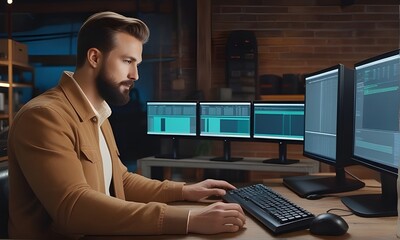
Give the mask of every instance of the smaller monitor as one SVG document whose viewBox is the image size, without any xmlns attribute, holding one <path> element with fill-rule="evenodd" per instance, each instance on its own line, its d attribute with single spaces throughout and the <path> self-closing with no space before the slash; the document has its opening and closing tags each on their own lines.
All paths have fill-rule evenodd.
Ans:
<svg viewBox="0 0 400 240">
<path fill-rule="evenodd" d="M 246 140 L 250 139 L 251 117 L 251 102 L 200 102 L 199 119 L 200 117 L 200 130 L 199 134 L 201 137 L 216 138 L 224 140 L 224 156 L 212 159 L 212 160 L 223 161 L 236 161 L 242 158 L 235 158 L 231 157 L 230 148 L 230 140 Z"/>
<path fill-rule="evenodd" d="M 175 101 L 147 101 L 147 135 L 153 135 L 169 137 L 173 140 L 173 152 L 170 154 L 164 154 L 158 155 L 155 157 L 172 158 L 179 158 L 184 157 L 179 155 L 179 137 L 197 137 L 197 102 Z"/>
<path fill-rule="evenodd" d="M 254 140 L 262 140 L 275 142 L 279 142 L 279 158 L 270 159 L 263 161 L 266 163 L 289 164 L 298 162 L 300 160 L 291 159 L 287 159 L 286 143 L 302 143 L 304 138 L 304 102 L 253 102 L 253 133 L 252 135 Z"/>
</svg>

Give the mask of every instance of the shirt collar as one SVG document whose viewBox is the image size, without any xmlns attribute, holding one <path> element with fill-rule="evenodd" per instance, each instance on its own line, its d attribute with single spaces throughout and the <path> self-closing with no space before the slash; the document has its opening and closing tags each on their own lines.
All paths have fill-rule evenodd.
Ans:
<svg viewBox="0 0 400 240">
<path fill-rule="evenodd" d="M 106 119 L 111 115 L 112 111 L 107 102 L 103 100 L 103 101 L 98 109 L 95 108 L 87 97 L 86 95 L 74 78 L 73 76 L 73 72 L 65 71 L 65 74 L 71 78 L 79 90 L 85 98 L 93 110 L 98 119 L 99 126 L 101 126 Z"/>
</svg>

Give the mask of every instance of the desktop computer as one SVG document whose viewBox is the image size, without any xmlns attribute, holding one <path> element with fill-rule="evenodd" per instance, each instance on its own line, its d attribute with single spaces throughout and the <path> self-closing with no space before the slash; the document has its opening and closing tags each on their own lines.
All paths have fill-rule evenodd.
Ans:
<svg viewBox="0 0 400 240">
<path fill-rule="evenodd" d="M 298 162 L 300 161 L 296 159 L 287 159 L 287 143 L 295 143 L 299 144 L 303 143 L 304 133 L 304 102 L 283 102 L 279 101 L 275 102 L 259 101 L 253 103 L 253 109 L 252 113 L 253 117 L 252 138 L 256 141 L 260 141 L 277 142 L 279 145 L 279 158 L 268 159 L 264 161 L 265 163 L 284 164 L 290 164 Z"/>
<path fill-rule="evenodd" d="M 199 103 L 199 115 L 200 127 L 199 136 L 204 138 L 221 139 L 224 141 L 224 156 L 211 159 L 217 161 L 237 161 L 243 159 L 240 157 L 231 157 L 230 141 L 234 140 L 238 140 L 242 141 L 246 140 L 250 140 L 251 116 L 251 101 L 241 102 L 237 102 L 233 101 L 229 102 L 220 102 L 204 101 Z"/>
<path fill-rule="evenodd" d="M 381 176 L 382 194 L 368 195 L 359 195 L 343 197 L 342 202 L 358 216 L 369 217 L 397 216 L 397 183 L 400 152 L 400 50 L 396 50 L 370 58 L 355 64 L 355 91 L 354 102 L 355 110 L 352 116 L 354 125 L 353 132 L 353 140 L 352 159 L 356 162 L 379 172 Z"/>
<path fill-rule="evenodd" d="M 147 134 L 151 135 L 171 138 L 173 142 L 172 147 L 172 153 L 162 154 L 155 155 L 156 157 L 165 158 L 174 158 L 174 159 L 186 157 L 180 154 L 179 149 L 179 139 L 185 137 L 197 137 L 197 102 L 193 101 L 147 101 Z"/>
<path fill-rule="evenodd" d="M 332 177 L 318 176 L 302 176 L 288 177 L 283 179 L 283 184 L 293 191 L 301 197 L 305 197 L 315 194 L 324 194 L 350 191 L 358 189 L 365 185 L 361 181 L 347 177 L 344 168 L 350 164 L 351 150 L 352 129 L 353 97 L 354 82 L 353 70 L 346 68 L 342 63 L 334 66 L 306 75 L 305 79 L 304 142 L 303 152 L 304 156 L 329 165 L 335 168 L 336 175 Z"/>
</svg>

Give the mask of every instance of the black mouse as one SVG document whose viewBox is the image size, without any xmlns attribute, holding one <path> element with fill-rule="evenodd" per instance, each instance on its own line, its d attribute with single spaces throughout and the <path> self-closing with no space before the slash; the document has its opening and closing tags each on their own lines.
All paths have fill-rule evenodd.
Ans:
<svg viewBox="0 0 400 240">
<path fill-rule="evenodd" d="M 315 219 L 311 222 L 310 227 L 310 231 L 312 234 L 319 235 L 337 236 L 342 235 L 346 233 L 349 227 L 345 220 L 340 216 L 335 214 L 329 213 L 323 213 L 315 217 Z"/>
</svg>

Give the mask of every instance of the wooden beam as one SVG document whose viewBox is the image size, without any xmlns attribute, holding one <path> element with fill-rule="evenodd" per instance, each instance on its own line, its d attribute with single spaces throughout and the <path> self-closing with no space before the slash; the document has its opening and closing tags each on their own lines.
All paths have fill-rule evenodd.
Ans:
<svg viewBox="0 0 400 240">
<path fill-rule="evenodd" d="M 75 66 L 76 64 L 76 55 L 29 55 L 29 63 L 34 65 L 47 66 Z M 160 57 L 155 55 L 143 55 L 143 63 L 157 62 L 169 62 L 174 61 L 177 59 L 175 57 L 171 56 L 164 56 Z"/>
<path fill-rule="evenodd" d="M 112 0 L 114 1 L 106 0 L 89 0 L 75 1 L 71 2 L 66 0 L 63 2 L 47 2 L 19 3 L 17 0 L 12 6 L 12 12 L 15 13 L 83 13 L 103 11 L 128 12 L 149 12 L 166 13 L 170 13 L 174 11 L 174 7 L 173 0 L 154 1 L 152 0 L 143 1 L 125 0 Z"/>
<path fill-rule="evenodd" d="M 76 55 L 30 55 L 29 58 L 29 62 L 32 64 L 39 64 L 43 66 L 75 66 L 76 62 Z"/>
<path fill-rule="evenodd" d="M 105 11 L 128 12 L 134 12 L 138 10 L 138 6 L 136 1 L 117 0 L 109 1 L 104 1 L 86 0 L 88 1 L 72 2 L 67 1 L 63 2 L 57 2 L 35 3 L 18 3 L 18 1 L 14 1 L 12 9 L 13 13 L 23 12 L 34 13 L 73 13 L 90 12 Z"/>
<path fill-rule="evenodd" d="M 197 0 L 197 89 L 202 91 L 206 99 L 210 99 L 212 94 L 211 63 L 211 0 Z"/>
</svg>

